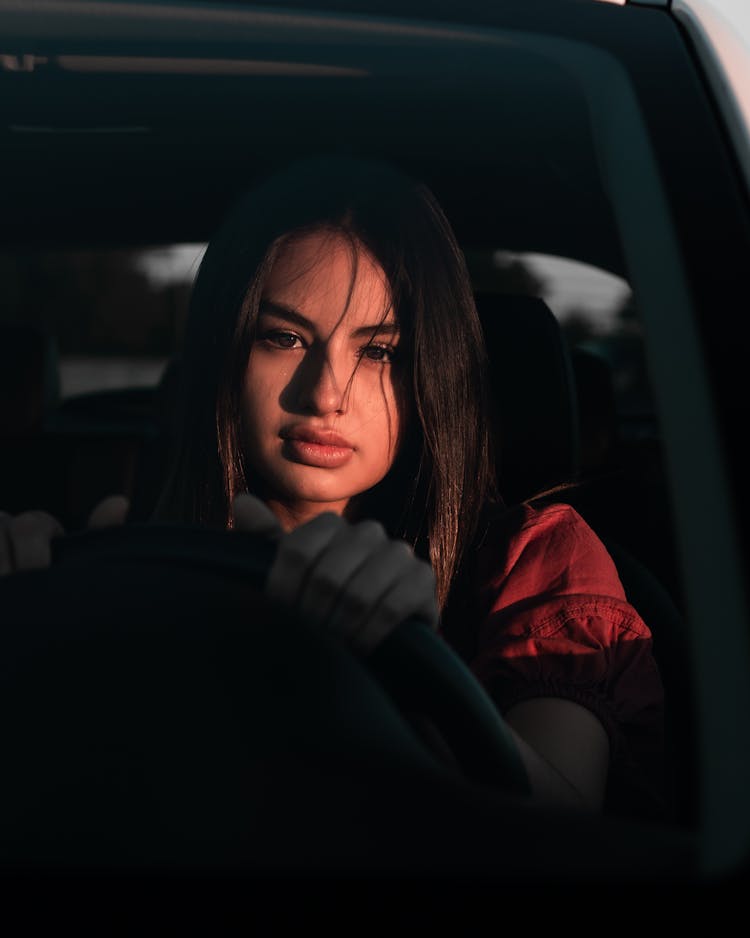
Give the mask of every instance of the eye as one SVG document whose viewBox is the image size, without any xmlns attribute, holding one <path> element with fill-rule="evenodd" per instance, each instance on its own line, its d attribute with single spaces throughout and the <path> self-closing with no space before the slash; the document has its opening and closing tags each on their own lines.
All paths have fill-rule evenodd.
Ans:
<svg viewBox="0 0 750 938">
<path fill-rule="evenodd" d="M 281 330 L 269 330 L 260 335 L 260 339 L 274 347 L 282 349 L 292 349 L 298 347 L 297 342 L 301 345 L 302 341 L 300 337 L 292 332 Z"/>
<path fill-rule="evenodd" d="M 384 344 L 371 343 L 362 347 L 359 351 L 359 356 L 378 363 L 392 363 L 397 349 L 393 346 Z"/>
</svg>

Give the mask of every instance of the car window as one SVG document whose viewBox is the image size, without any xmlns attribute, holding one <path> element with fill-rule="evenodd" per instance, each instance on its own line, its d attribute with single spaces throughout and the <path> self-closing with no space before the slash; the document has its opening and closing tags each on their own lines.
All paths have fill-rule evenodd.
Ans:
<svg viewBox="0 0 750 938">
<path fill-rule="evenodd" d="M 0 268 L 6 289 L 0 320 L 1 324 L 21 323 L 36 327 L 48 340 L 56 360 L 59 400 L 98 391 L 157 385 L 168 360 L 178 346 L 185 319 L 190 289 L 204 246 L 187 244 L 130 249 L 111 249 L 7 252 L 0 256 Z"/>
<path fill-rule="evenodd" d="M 707 868 L 727 868 L 750 843 L 746 725 L 750 712 L 747 652 L 748 489 L 746 351 L 742 327 L 750 228 L 746 157 L 732 123 L 743 116 L 725 99 L 707 32 L 696 48 L 692 2 L 590 3 L 585 0 L 510 0 L 499 4 L 334 0 L 324 9 L 303 0 L 291 12 L 281 3 L 78 3 L 68 20 L 51 2 L 34 5 L 36 16 L 11 2 L 0 49 L 0 158 L 3 168 L 0 327 L 34 327 L 45 345 L 43 449 L 29 429 L 39 409 L 21 380 L 5 406 L 4 509 L 47 508 L 75 529 L 100 495 L 135 489 L 140 464 L 164 469 L 155 439 L 154 395 L 182 341 L 192 283 L 207 241 L 236 196 L 291 158 L 323 152 L 362 153 L 384 159 L 428 182 L 454 226 L 477 292 L 541 300 L 553 312 L 568 354 L 578 410 L 575 433 L 547 398 L 549 370 L 527 368 L 514 403 L 533 467 L 580 432 L 581 466 L 556 466 L 552 482 L 576 482 L 576 506 L 612 549 L 643 563 L 679 609 L 680 631 L 653 631 L 674 698 L 670 716 L 686 758 L 687 825 L 702 832 L 698 849 Z M 541 400 L 547 421 L 536 421 L 530 405 Z M 6 360 L 23 371 L 8 341 Z"/>
</svg>

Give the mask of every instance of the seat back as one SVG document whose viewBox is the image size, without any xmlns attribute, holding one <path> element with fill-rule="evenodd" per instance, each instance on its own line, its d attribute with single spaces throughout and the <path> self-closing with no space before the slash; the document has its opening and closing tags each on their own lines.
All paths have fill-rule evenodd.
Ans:
<svg viewBox="0 0 750 938">
<path fill-rule="evenodd" d="M 175 432 L 174 416 L 180 394 L 183 377 L 182 359 L 176 353 L 169 361 L 153 393 L 152 417 L 154 424 L 154 434 L 140 450 L 132 488 L 129 520 L 136 522 L 146 522 L 152 517 L 166 479 Z"/>
<path fill-rule="evenodd" d="M 477 293 L 475 297 L 490 360 L 490 384 L 493 434 L 501 495 L 508 504 L 514 504 L 550 487 L 576 480 L 579 466 L 579 429 L 573 373 L 569 354 L 557 320 L 543 300 L 531 296 Z"/>
<path fill-rule="evenodd" d="M 0 510 L 15 513 L 31 508 L 42 509 L 55 513 L 63 503 L 61 475 L 56 451 L 51 447 L 44 433 L 45 422 L 57 403 L 59 394 L 59 376 L 56 349 L 52 338 L 32 325 L 11 322 L 0 324 Z"/>
<path fill-rule="evenodd" d="M 59 377 L 55 344 L 50 336 L 33 326 L 21 323 L 2 323 L 0 327 L 0 437 L 15 437 L 34 434 L 40 430 L 47 414 L 56 405 L 59 395 Z"/>
</svg>

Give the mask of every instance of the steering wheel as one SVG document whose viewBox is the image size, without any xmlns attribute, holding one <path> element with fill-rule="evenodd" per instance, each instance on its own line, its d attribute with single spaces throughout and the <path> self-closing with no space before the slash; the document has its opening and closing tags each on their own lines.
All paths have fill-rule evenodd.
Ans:
<svg viewBox="0 0 750 938">
<path fill-rule="evenodd" d="M 517 793 L 529 793 L 528 780 L 515 744 L 495 705 L 462 661 L 426 623 L 411 618 L 399 626 L 369 656 L 367 663 L 372 672 L 392 696 L 400 708 L 417 710 L 430 717 L 446 739 L 467 776 L 478 782 Z M 166 559 L 193 569 L 215 570 L 223 575 L 248 581 L 257 590 L 261 590 L 272 561 L 275 546 L 267 539 L 242 532 L 213 531 L 192 526 L 168 525 L 126 525 L 120 528 L 83 532 L 66 536 L 55 547 L 55 561 L 69 567 L 73 564 L 120 564 L 127 561 L 141 565 L 158 564 Z"/>
<path fill-rule="evenodd" d="M 238 620 L 247 633 L 248 610 L 269 604 L 261 591 L 275 551 L 275 544 L 253 533 L 212 530 L 193 526 L 130 523 L 120 527 L 69 534 L 53 542 L 53 563 L 49 569 L 18 574 L 0 580 L 0 604 L 9 621 L 16 617 L 52 620 L 26 635 L 9 636 L 7 628 L 2 640 L 16 642 L 11 658 L 27 659 L 44 647 L 58 646 L 61 641 L 77 642 L 79 648 L 110 633 L 126 635 L 141 631 L 144 655 L 148 656 L 149 635 L 173 618 L 179 635 L 180 620 L 198 619 L 204 635 L 211 632 L 217 613 Z M 513 739 L 493 703 L 465 665 L 426 623 L 413 619 L 400 624 L 362 664 L 401 712 L 418 712 L 429 718 L 449 745 L 464 776 L 472 782 L 509 793 L 528 793 L 528 781 Z M 299 622 L 299 631 L 287 638 L 283 653 L 293 655 L 296 642 L 304 637 L 308 656 L 313 643 L 328 640 Z M 339 642 L 329 639 L 341 648 L 334 653 L 352 658 Z M 278 621 L 267 634 L 279 635 Z M 283 613 L 271 610 L 276 619 Z"/>
</svg>

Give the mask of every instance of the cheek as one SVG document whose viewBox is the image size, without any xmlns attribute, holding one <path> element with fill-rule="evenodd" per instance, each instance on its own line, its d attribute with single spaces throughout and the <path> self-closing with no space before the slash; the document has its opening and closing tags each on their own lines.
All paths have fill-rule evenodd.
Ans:
<svg viewBox="0 0 750 938">
<path fill-rule="evenodd" d="M 279 394 L 276 387 L 279 377 L 278 368 L 275 372 L 265 367 L 262 358 L 251 354 L 246 372 L 242 398 L 242 416 L 245 436 L 250 442 L 261 440 L 265 431 L 272 427 L 274 416 L 278 413 L 279 407 L 278 402 Z"/>
<path fill-rule="evenodd" d="M 402 383 L 389 375 L 379 377 L 369 390 L 368 405 L 373 418 L 379 429 L 378 435 L 381 450 L 390 463 L 394 459 L 400 445 L 408 417 L 407 413 L 406 398 Z"/>
</svg>

